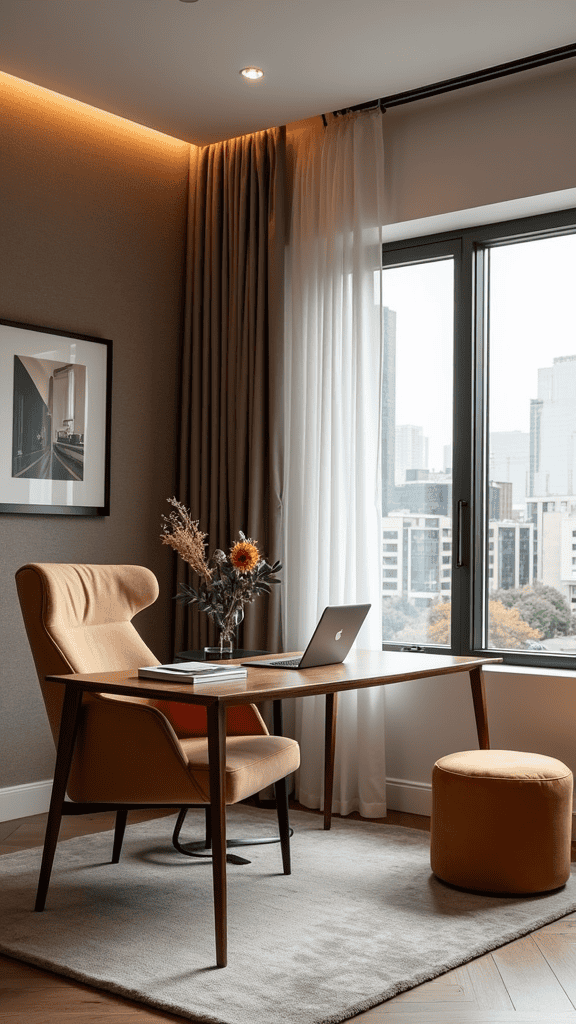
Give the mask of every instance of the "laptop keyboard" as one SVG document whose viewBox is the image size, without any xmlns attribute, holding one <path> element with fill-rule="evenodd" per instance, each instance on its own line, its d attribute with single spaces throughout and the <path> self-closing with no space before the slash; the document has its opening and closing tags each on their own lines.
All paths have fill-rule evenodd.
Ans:
<svg viewBox="0 0 576 1024">
<path fill-rule="evenodd" d="M 274 664 L 275 666 L 291 668 L 294 667 L 298 667 L 300 663 L 301 658 L 291 658 L 293 659 L 279 660 L 274 659 Z"/>
</svg>

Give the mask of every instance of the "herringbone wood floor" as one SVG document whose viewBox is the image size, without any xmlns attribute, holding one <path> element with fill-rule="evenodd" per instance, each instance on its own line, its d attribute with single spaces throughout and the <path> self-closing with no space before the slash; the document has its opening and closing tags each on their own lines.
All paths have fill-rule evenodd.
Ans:
<svg viewBox="0 0 576 1024">
<path fill-rule="evenodd" d="M 355 1018 L 355 1024 L 495 1024 L 576 1024 L 576 913 L 399 996 Z M 0 1024 L 158 1024 L 169 1021 L 182 1023 L 183 1018 L 146 1008 L 142 1005 L 35 968 L 6 957 L 0 957 Z M 40 815 L 0 824 L 0 855 L 42 845 L 46 816 Z M 61 839 L 112 828 L 114 818 L 109 813 L 63 818 Z M 423 817 L 391 812 L 385 823 L 428 829 L 430 821 Z M 154 812 L 131 812 L 131 822 L 155 816 Z"/>
</svg>

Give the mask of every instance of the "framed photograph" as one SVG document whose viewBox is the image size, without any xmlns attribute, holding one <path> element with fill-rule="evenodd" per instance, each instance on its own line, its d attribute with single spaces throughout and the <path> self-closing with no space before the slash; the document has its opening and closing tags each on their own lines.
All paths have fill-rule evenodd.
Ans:
<svg viewBox="0 0 576 1024">
<path fill-rule="evenodd" d="M 107 340 L 7 321 L 0 319 L 0 513 L 16 513 L 100 516 L 110 514 L 110 445 L 112 342 Z"/>
</svg>

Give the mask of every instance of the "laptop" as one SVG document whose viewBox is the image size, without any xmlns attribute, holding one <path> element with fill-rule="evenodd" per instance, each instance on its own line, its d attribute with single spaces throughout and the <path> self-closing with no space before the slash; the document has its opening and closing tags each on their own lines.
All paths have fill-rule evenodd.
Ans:
<svg viewBox="0 0 576 1024">
<path fill-rule="evenodd" d="M 278 656 L 273 658 L 243 663 L 249 667 L 304 669 L 312 667 L 343 663 L 371 607 L 370 603 L 358 605 L 327 606 L 323 613 L 304 653 L 300 656 L 289 658 Z"/>
</svg>

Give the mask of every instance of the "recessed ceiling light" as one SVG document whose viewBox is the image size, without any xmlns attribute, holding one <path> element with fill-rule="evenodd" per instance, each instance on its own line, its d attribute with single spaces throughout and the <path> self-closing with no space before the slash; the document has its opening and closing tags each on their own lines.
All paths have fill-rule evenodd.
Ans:
<svg viewBox="0 0 576 1024">
<path fill-rule="evenodd" d="M 241 69 L 240 73 L 247 79 L 252 81 L 260 79 L 264 76 L 264 72 L 260 68 L 254 67 L 248 67 Z"/>
</svg>

